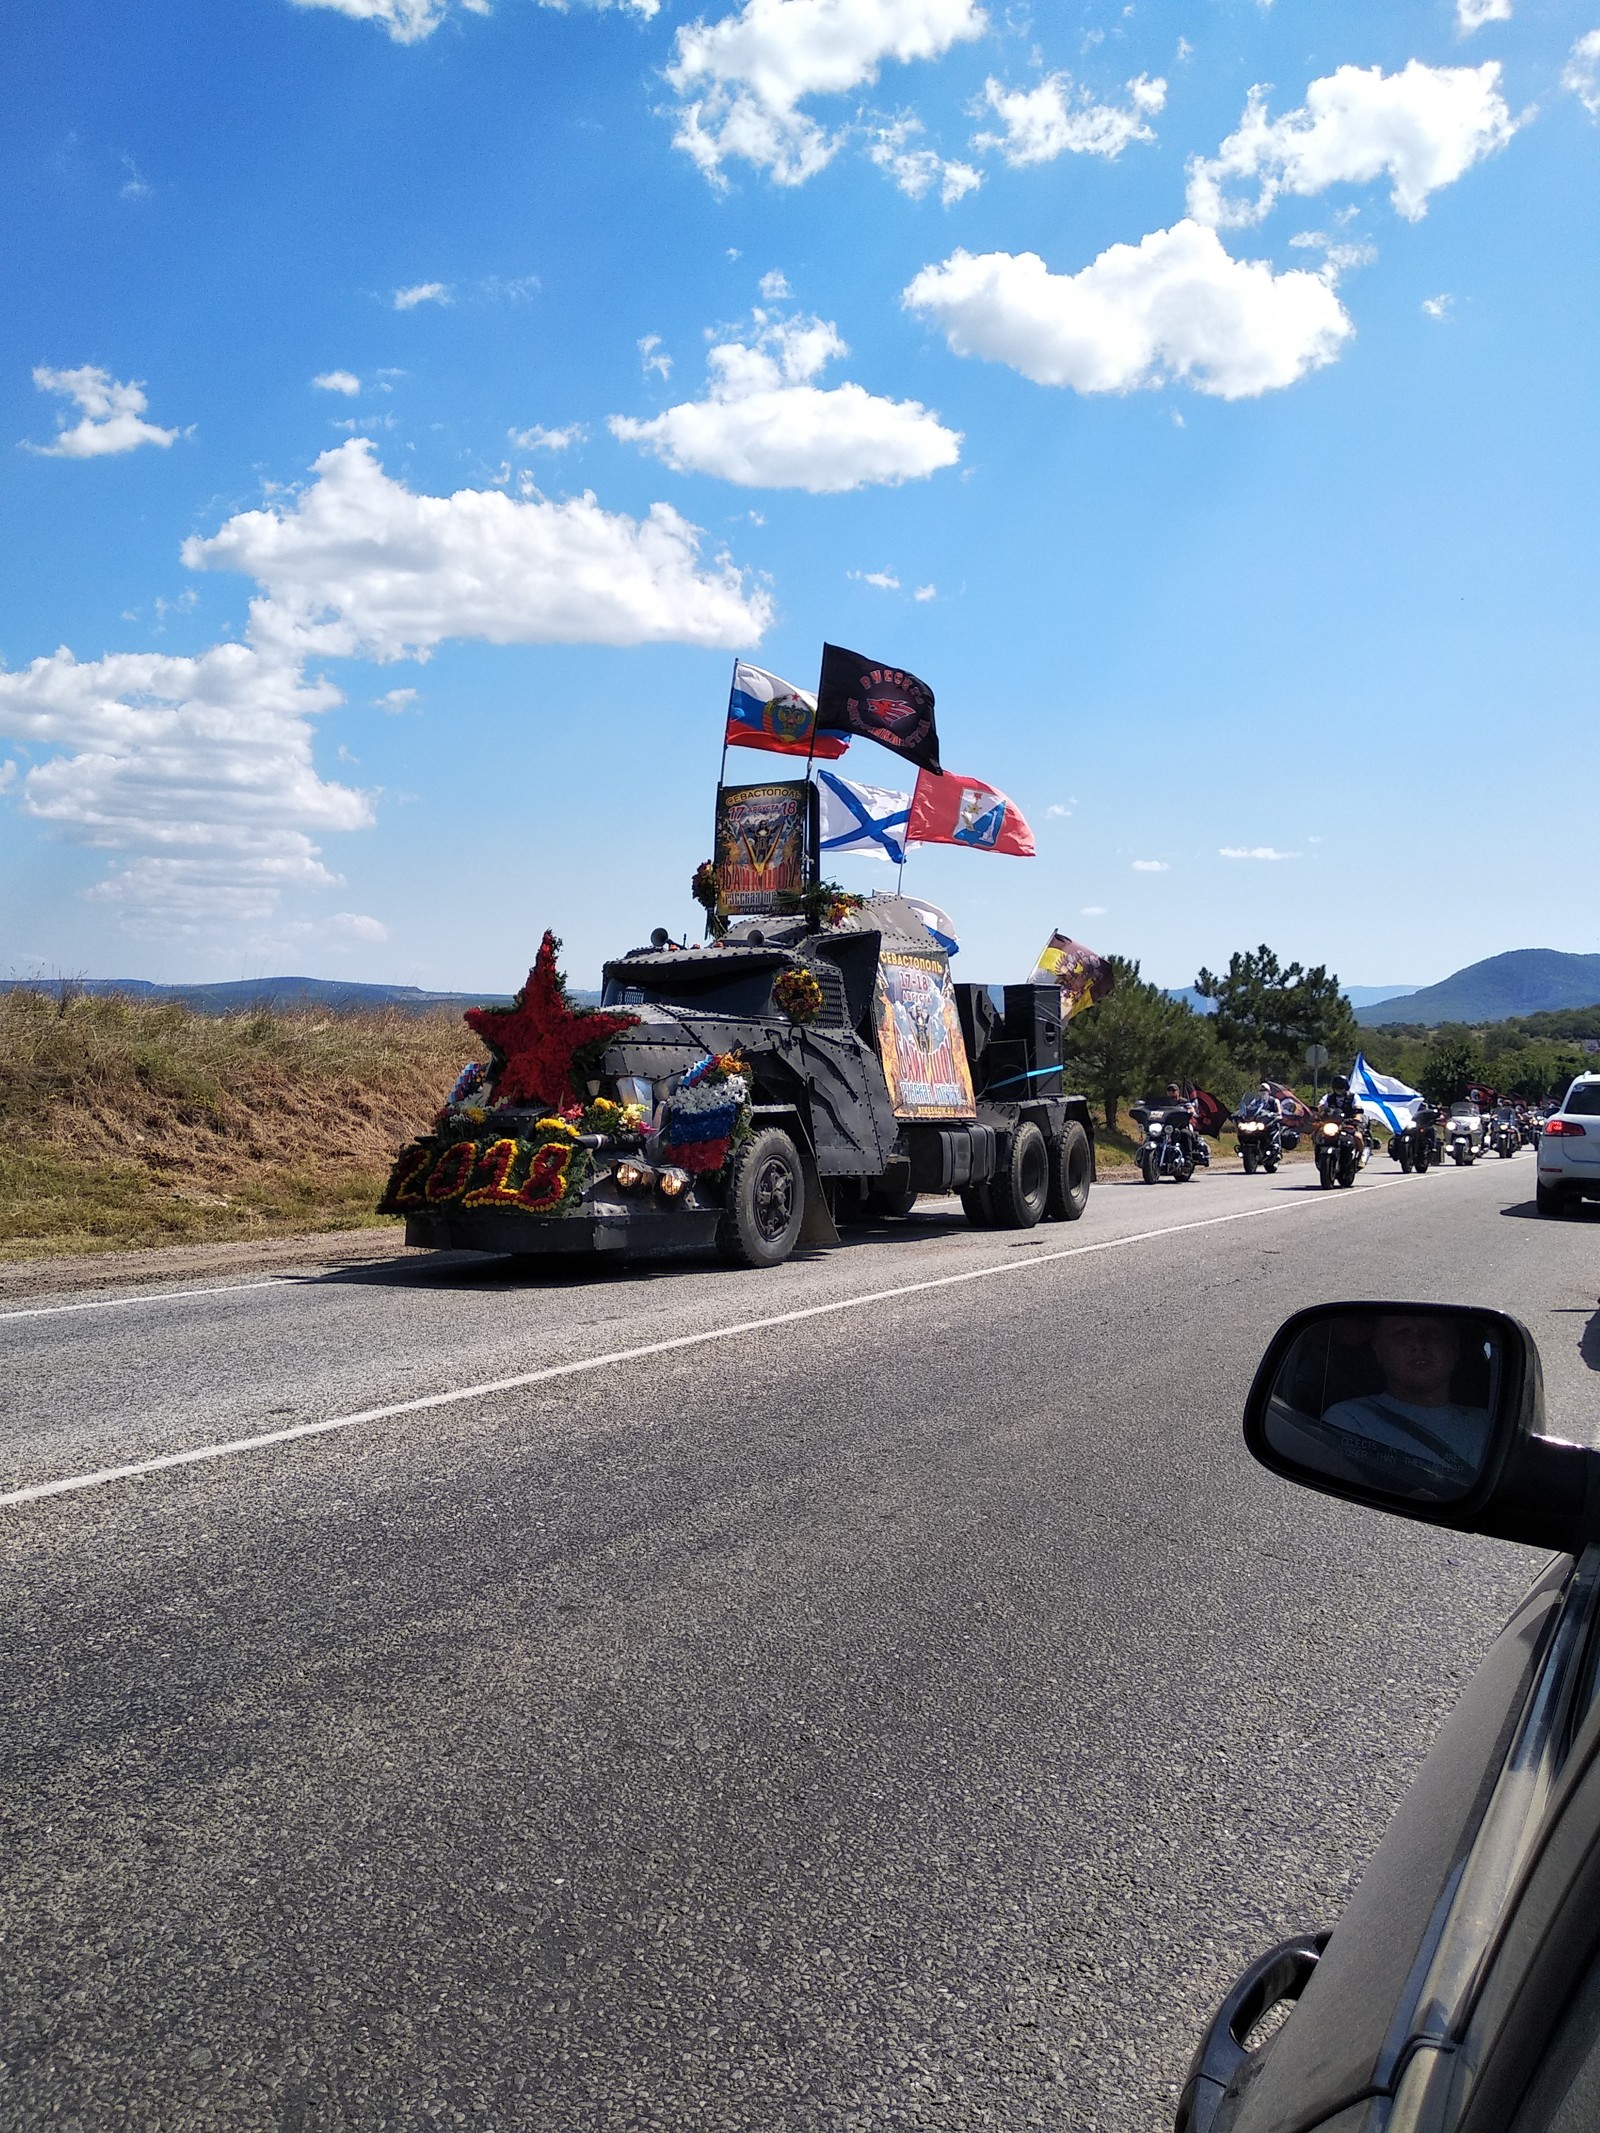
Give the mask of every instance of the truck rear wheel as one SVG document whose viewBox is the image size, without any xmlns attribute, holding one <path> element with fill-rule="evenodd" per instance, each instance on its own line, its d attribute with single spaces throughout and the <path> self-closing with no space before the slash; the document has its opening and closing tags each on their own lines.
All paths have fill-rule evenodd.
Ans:
<svg viewBox="0 0 1600 2133">
<path fill-rule="evenodd" d="M 1012 1135 L 1003 1165 L 989 1181 L 988 1194 L 996 1227 L 1026 1229 L 1037 1225 L 1044 1215 L 1050 1191 L 1050 1150 L 1038 1125 L 1025 1120 Z"/>
<path fill-rule="evenodd" d="M 723 1217 L 716 1236 L 719 1255 L 729 1263 L 754 1268 L 775 1266 L 788 1258 L 797 1240 L 806 1208 L 804 1175 L 798 1150 L 789 1135 L 778 1127 L 768 1127 L 753 1134 L 736 1149 L 731 1160 Z"/>
<path fill-rule="evenodd" d="M 1069 1119 L 1064 1125 L 1060 1139 L 1050 1150 L 1050 1171 L 1046 1215 L 1051 1220 L 1076 1220 L 1083 1214 L 1089 1196 L 1092 1168 L 1088 1136 L 1081 1124 Z"/>
<path fill-rule="evenodd" d="M 867 1194 L 865 1203 L 867 1214 L 874 1219 L 903 1219 L 909 1215 L 916 1203 L 919 1194 L 909 1190 L 896 1192 L 873 1190 Z"/>
</svg>

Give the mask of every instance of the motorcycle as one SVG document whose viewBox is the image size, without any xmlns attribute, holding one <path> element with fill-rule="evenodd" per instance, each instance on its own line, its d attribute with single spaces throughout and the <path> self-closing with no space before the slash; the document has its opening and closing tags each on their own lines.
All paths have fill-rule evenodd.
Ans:
<svg viewBox="0 0 1600 2133">
<path fill-rule="evenodd" d="M 1146 1135 L 1137 1156 L 1144 1183 L 1154 1185 L 1167 1176 L 1180 1183 L 1189 1181 L 1198 1163 L 1209 1162 L 1187 1107 L 1154 1102 L 1129 1108 Z"/>
<path fill-rule="evenodd" d="M 1364 1123 L 1361 1119 L 1330 1117 L 1318 1121 L 1314 1134 L 1314 1155 L 1321 1188 L 1351 1187 L 1367 1155 L 1367 1139 Z"/>
<path fill-rule="evenodd" d="M 1244 1170 L 1247 1175 L 1252 1174 L 1259 1168 L 1269 1174 L 1275 1173 L 1285 1149 L 1285 1139 L 1281 1119 L 1254 1115 L 1247 1110 L 1235 1118 L 1235 1129 Z"/>
<path fill-rule="evenodd" d="M 1487 1124 L 1485 1131 L 1484 1153 L 1492 1151 L 1501 1159 L 1513 1158 L 1524 1144 L 1515 1117 L 1510 1113 L 1496 1112 Z"/>
<path fill-rule="evenodd" d="M 1447 1152 L 1458 1167 L 1470 1167 L 1479 1151 L 1480 1133 L 1474 1130 L 1477 1125 L 1477 1115 L 1474 1111 L 1471 1115 L 1453 1113 L 1447 1123 Z"/>
<path fill-rule="evenodd" d="M 1398 1163 L 1403 1174 L 1425 1174 L 1430 1165 L 1439 1163 L 1440 1152 L 1437 1134 L 1432 1125 L 1413 1121 L 1398 1129 L 1391 1137 L 1388 1152 Z"/>
</svg>

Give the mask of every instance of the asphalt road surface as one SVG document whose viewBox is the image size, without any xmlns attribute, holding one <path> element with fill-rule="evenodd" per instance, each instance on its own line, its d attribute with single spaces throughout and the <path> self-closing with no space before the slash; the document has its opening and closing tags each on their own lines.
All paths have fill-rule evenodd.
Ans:
<svg viewBox="0 0 1600 2133">
<path fill-rule="evenodd" d="M 1248 1462 L 1237 1421 L 1254 1362 L 1278 1320 L 1305 1300 L 1377 1294 L 1493 1303 L 1519 1312 L 1542 1344 L 1554 1427 L 1593 1440 L 1600 1407 L 1597 1225 L 1533 1217 L 1531 1157 L 1405 1180 L 1381 1157 L 1351 1192 L 1318 1193 L 1309 1173 L 1099 1185 L 1080 1224 L 977 1234 L 943 1202 L 770 1274 L 697 1267 L 535 1279 L 497 1262 L 396 1261 L 7 1307 L 0 1319 L 0 1524 L 8 1662 L 0 1724 L 0 2127 L 541 2129 L 1160 2128 L 1199 2030 L 1240 1964 L 1274 1938 L 1332 1919 L 1464 1675 L 1538 1565 L 1527 1550 L 1409 1527 L 1288 1488 Z"/>
</svg>

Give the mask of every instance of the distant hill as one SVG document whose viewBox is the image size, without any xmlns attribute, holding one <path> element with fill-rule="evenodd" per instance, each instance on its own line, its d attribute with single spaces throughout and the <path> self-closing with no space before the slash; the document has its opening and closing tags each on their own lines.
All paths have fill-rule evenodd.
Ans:
<svg viewBox="0 0 1600 2133">
<path fill-rule="evenodd" d="M 137 979 L 0 979 L 0 992 L 10 987 L 54 994 L 62 990 L 88 995 L 123 994 L 148 1003 L 174 1002 L 201 1014 L 216 1015 L 270 1009 L 282 1012 L 302 1012 L 315 1009 L 337 1012 L 396 1010 L 414 1014 L 463 1011 L 470 1006 L 509 1006 L 511 995 L 430 992 L 414 987 L 289 976 L 193 985 L 163 985 Z M 599 994 L 571 988 L 570 997 L 575 1005 L 597 1005 Z"/>
<path fill-rule="evenodd" d="M 1507 952 L 1469 965 L 1438 983 L 1403 996 L 1398 994 L 1357 1006 L 1357 1020 L 1367 1027 L 1403 1022 L 1433 1027 L 1444 1022 L 1484 1023 L 1600 1003 L 1600 954 L 1581 955 L 1544 949 L 1526 949 Z"/>
<path fill-rule="evenodd" d="M 1407 997 L 1418 988 L 1387 986 L 1352 986 L 1342 987 L 1344 993 L 1358 1012 L 1366 1003 Z M 1215 1011 L 1215 1002 L 1202 997 L 1192 987 L 1167 989 L 1168 997 L 1185 1002 L 1198 1013 L 1209 1014 Z"/>
</svg>

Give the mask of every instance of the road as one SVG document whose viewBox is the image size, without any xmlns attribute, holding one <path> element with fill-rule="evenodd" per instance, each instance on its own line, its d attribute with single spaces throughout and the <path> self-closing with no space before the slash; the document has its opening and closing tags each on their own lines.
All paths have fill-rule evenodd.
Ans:
<svg viewBox="0 0 1600 2133">
<path fill-rule="evenodd" d="M 1281 1316 L 1312 1298 L 1382 1293 L 1505 1305 L 1540 1338 L 1555 1427 L 1593 1438 L 1600 1349 L 1594 1225 L 1533 1219 L 1531 1159 L 1403 1180 L 1379 1157 L 1351 1192 L 1319 1194 L 1308 1174 L 1097 1186 L 1084 1221 L 1023 1234 L 970 1232 L 941 1204 L 768 1274 L 699 1267 L 536 1280 L 496 1262 L 397 1261 L 9 1306 L 0 1318 L 0 1535 L 12 1647 L 0 1744 L 4 1854 L 0 2127 L 573 2129 L 1160 2128 L 1199 2028 L 1241 1962 L 1273 1938 L 1332 1919 L 1455 1691 L 1538 1563 L 1528 1552 L 1365 1515 L 1279 1483 L 1247 1460 L 1237 1422 L 1255 1359 Z"/>
</svg>

